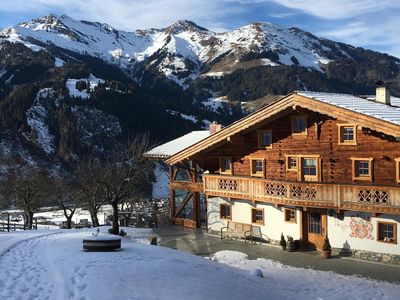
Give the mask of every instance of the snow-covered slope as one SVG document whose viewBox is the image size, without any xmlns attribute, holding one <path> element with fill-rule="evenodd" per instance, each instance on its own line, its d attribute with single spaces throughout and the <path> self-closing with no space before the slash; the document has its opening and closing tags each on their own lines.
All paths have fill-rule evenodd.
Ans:
<svg viewBox="0 0 400 300">
<path fill-rule="evenodd" d="M 320 70 L 320 66 L 329 62 L 336 55 L 350 56 L 342 48 L 342 44 L 333 43 L 329 44 L 332 49 L 321 44 L 321 40 L 311 34 L 296 28 L 285 28 L 269 23 L 253 23 L 232 31 L 223 33 L 216 33 L 201 27 L 189 21 L 179 21 L 166 28 L 160 29 L 138 30 L 133 32 L 119 31 L 106 24 L 75 20 L 67 16 L 51 15 L 32 20 L 0 31 L 0 39 L 22 43 L 34 50 L 39 50 L 48 45 L 54 45 L 60 48 L 101 58 L 106 61 L 117 65 L 123 69 L 132 70 L 140 66 L 153 66 L 167 77 L 185 88 L 187 83 L 201 74 L 206 65 L 207 73 L 213 70 L 222 74 L 228 72 L 246 56 L 250 53 L 257 53 L 260 65 L 276 66 L 281 64 L 288 65 L 296 64 L 302 66 Z M 335 55 L 331 54 L 334 49 Z"/>
<path fill-rule="evenodd" d="M 93 238 L 93 234 L 97 234 L 95 229 L 57 230 L 39 230 L 20 232 L 0 233 L 0 258 L 1 262 L 0 283 L 0 298 L 12 300 L 21 299 L 141 299 L 191 299 L 195 300 L 212 299 L 230 299 L 234 300 L 249 299 L 383 299 L 397 299 L 400 292 L 400 285 L 356 276 L 345 276 L 330 272 L 290 267 L 275 261 L 262 258 L 251 260 L 244 253 L 233 251 L 221 251 L 214 254 L 208 259 L 168 248 L 148 245 L 148 240 L 151 230 L 146 228 L 123 228 L 127 233 L 127 237 L 121 237 L 123 251 L 109 252 L 82 252 L 82 239 Z M 98 238 L 109 238 L 106 231 L 109 227 L 102 226 Z M 397 271 L 397 267 L 393 267 L 393 272 Z"/>
</svg>

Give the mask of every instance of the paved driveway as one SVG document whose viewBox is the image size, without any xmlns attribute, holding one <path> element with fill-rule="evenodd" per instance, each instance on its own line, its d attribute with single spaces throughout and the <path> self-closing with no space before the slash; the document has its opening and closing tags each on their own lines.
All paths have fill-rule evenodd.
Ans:
<svg viewBox="0 0 400 300">
<path fill-rule="evenodd" d="M 160 245 L 201 256 L 209 256 L 214 253 L 223 250 L 228 250 L 239 251 L 247 254 L 250 259 L 265 258 L 282 262 L 284 264 L 301 268 L 311 268 L 317 270 L 331 271 L 345 275 L 359 275 L 364 277 L 396 283 L 400 283 L 400 266 L 369 262 L 350 258 L 344 258 L 334 257 L 331 259 L 323 259 L 320 252 L 312 251 L 302 251 L 292 252 L 282 251 L 280 247 L 266 244 L 261 245 L 247 244 L 241 241 L 229 240 L 222 240 L 217 236 L 208 234 L 199 230 L 191 230 L 176 226 L 166 227 L 155 229 L 155 233 L 161 237 Z"/>
</svg>

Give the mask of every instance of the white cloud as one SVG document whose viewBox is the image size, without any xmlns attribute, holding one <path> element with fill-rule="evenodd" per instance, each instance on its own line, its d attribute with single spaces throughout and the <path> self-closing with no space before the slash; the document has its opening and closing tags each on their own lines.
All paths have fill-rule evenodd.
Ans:
<svg viewBox="0 0 400 300">
<path fill-rule="evenodd" d="M 337 19 L 350 18 L 366 14 L 376 13 L 382 10 L 385 10 L 391 7 L 395 7 L 400 8 L 400 4 L 398 1 L 388 0 L 382 0 L 378 1 L 374 0 L 334 0 L 312 1 L 312 3 L 307 0 L 272 0 L 272 1 L 289 8 L 301 10 L 306 13 L 320 18 L 333 20 Z"/>
<path fill-rule="evenodd" d="M 394 19 L 382 20 L 379 18 L 374 21 L 371 20 L 365 21 L 350 22 L 342 26 L 323 31 L 318 32 L 318 35 L 332 39 L 342 41 L 346 43 L 360 45 L 372 49 L 380 49 L 380 51 L 385 52 L 400 58 L 400 42 L 399 37 L 400 19 Z"/>
<path fill-rule="evenodd" d="M 239 12 L 238 8 L 226 6 L 226 0 L 221 1 L 203 0 L 117 0 L 111 1 L 83 0 L 39 0 L 35 1 L 17 0 L 1 0 L 0 12 L 33 12 L 37 11 L 39 16 L 53 12 L 57 14 L 66 14 L 74 18 L 89 20 L 107 23 L 119 29 L 129 30 L 142 29 L 167 26 L 176 21 L 182 19 L 192 20 L 204 26 L 214 26 L 217 28 L 227 28 L 220 20 L 227 16 L 235 14 Z"/>
<path fill-rule="evenodd" d="M 307 0 L 270 0 L 276 3 L 321 19 L 321 28 L 315 27 L 310 30 L 315 34 L 354 45 L 375 49 L 379 51 L 383 51 L 395 56 L 400 57 L 400 45 L 399 34 L 400 22 L 398 16 L 400 12 L 400 1 L 386 0 L 355 0 L 351 1 L 347 0 L 332 0 L 314 1 L 311 3 Z M 326 20 L 331 28 L 328 29 L 320 29 L 327 26 L 322 23 Z"/>
</svg>

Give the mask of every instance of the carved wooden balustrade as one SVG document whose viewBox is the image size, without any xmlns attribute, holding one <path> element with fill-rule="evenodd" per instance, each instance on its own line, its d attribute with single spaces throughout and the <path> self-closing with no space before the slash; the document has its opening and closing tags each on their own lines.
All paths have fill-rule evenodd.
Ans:
<svg viewBox="0 0 400 300">
<path fill-rule="evenodd" d="M 204 192 L 209 196 L 219 196 L 281 204 L 314 207 L 318 207 L 348 210 L 365 211 L 380 213 L 400 213 L 400 187 L 387 187 L 350 184 L 335 184 L 311 182 L 294 182 L 278 181 L 248 177 L 242 177 L 232 176 L 203 174 Z"/>
</svg>

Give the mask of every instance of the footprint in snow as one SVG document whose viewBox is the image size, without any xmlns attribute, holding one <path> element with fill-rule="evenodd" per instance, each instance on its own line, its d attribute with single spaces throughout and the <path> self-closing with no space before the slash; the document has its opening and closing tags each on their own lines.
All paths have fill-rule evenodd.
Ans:
<svg viewBox="0 0 400 300">
<path fill-rule="evenodd" d="M 87 284 L 83 284 L 79 286 L 78 287 L 79 291 L 81 291 L 81 292 L 85 290 L 87 288 Z"/>
</svg>

